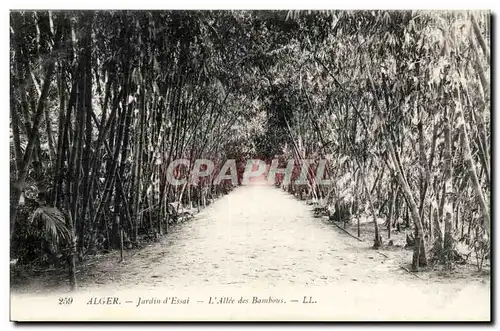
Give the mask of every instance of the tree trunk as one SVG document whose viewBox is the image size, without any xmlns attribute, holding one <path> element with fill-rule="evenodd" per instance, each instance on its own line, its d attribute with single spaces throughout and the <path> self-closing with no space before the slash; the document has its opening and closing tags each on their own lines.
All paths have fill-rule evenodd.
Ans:
<svg viewBox="0 0 500 331">
<path fill-rule="evenodd" d="M 391 190 L 390 197 L 389 212 L 387 224 L 388 238 L 389 240 L 391 237 L 391 230 L 393 225 L 394 211 L 396 202 L 396 198 L 399 191 L 399 186 L 394 184 L 392 185 L 393 189 Z M 396 188 L 394 189 L 394 185 Z"/>
<path fill-rule="evenodd" d="M 490 56 L 489 47 L 487 46 L 485 41 L 482 35 L 478 24 L 474 14 L 471 14 L 471 20 L 474 33 L 483 52 L 485 56 L 488 63 L 490 62 Z"/>
<path fill-rule="evenodd" d="M 54 71 L 55 64 L 53 60 L 51 60 L 48 65 L 41 94 L 37 104 L 37 107 L 28 139 L 28 143 L 26 149 L 18 174 L 17 182 L 18 184 L 13 187 L 15 194 L 14 200 L 12 205 L 10 223 L 10 237 L 14 233 L 18 209 L 19 202 L 22 192 L 22 187 L 24 186 L 33 154 L 33 147 L 38 137 L 38 130 L 45 107 L 45 103 L 48 96 L 49 89 Z"/>
<path fill-rule="evenodd" d="M 415 238 L 416 242 L 412 264 L 412 269 L 416 271 L 418 270 L 419 266 L 427 266 L 427 261 L 425 249 L 424 231 L 418 209 L 407 181 L 406 180 L 401 164 L 399 162 L 399 158 L 395 151 L 392 140 L 389 133 L 385 127 L 385 141 L 388 151 L 389 157 L 395 166 L 395 170 L 398 181 L 403 190 L 411 210 L 413 220 L 416 227 L 416 234 Z M 377 91 L 372 79 L 368 62 L 369 61 L 365 61 L 368 66 L 367 73 L 371 89 L 375 97 L 375 105 L 379 116 L 385 120 L 385 116 L 380 107 L 380 105 L 376 96 Z"/>
<path fill-rule="evenodd" d="M 92 30 L 91 14 L 85 17 L 85 21 L 81 23 L 86 27 L 88 33 L 81 38 L 83 49 L 82 60 L 84 64 L 82 69 L 83 79 L 83 83 L 81 87 L 81 106 L 80 110 L 82 113 L 81 135 L 82 141 L 85 137 L 85 148 L 83 149 L 83 143 L 81 146 L 83 150 L 83 173 L 82 203 L 78 225 L 77 232 L 80 239 L 78 246 L 79 255 L 82 256 L 85 242 L 84 243 L 87 215 L 87 210 L 91 186 L 91 174 L 89 173 L 91 169 L 91 154 L 92 132 L 93 128 L 91 119 L 92 109 L 92 93 L 91 50 L 90 34 Z"/>
<path fill-rule="evenodd" d="M 453 177 L 452 172 L 453 166 L 452 157 L 451 122 L 453 118 L 453 114 L 446 105 L 445 111 L 445 115 L 444 138 L 445 142 L 444 151 L 444 190 L 443 195 L 444 207 L 443 212 L 445 229 L 444 234 L 444 241 L 443 246 L 444 252 L 444 262 L 449 265 L 453 261 L 454 245 L 454 240 L 451 231 L 452 231 L 453 213 L 454 209 L 452 196 L 453 192 Z"/>
<path fill-rule="evenodd" d="M 73 224 L 75 224 L 69 215 L 66 219 L 68 229 L 71 234 L 69 244 L 69 253 L 67 257 L 68 261 L 68 271 L 70 290 L 75 292 L 77 288 L 76 271 L 76 257 L 77 253 L 76 246 L 76 238 Z"/>
<path fill-rule="evenodd" d="M 473 188 L 475 193 L 476 199 L 478 203 L 482 214 L 483 226 L 488 238 L 488 246 L 490 243 L 491 238 L 490 233 L 490 215 L 488 206 L 477 175 L 475 163 L 474 162 L 472 156 L 468 134 L 462 109 L 461 105 L 460 103 L 457 110 L 458 116 L 457 120 L 458 122 L 458 128 L 462 136 L 463 142 L 463 150 L 465 162 L 468 168 Z"/>
<path fill-rule="evenodd" d="M 374 226 L 375 235 L 373 248 L 378 249 L 382 244 L 382 242 L 381 237 L 379 233 L 379 229 L 377 220 L 377 216 L 374 208 L 370 191 L 367 184 L 366 179 L 364 167 L 364 165 L 360 165 L 362 183 L 364 188 L 369 205 L 370 210 L 372 214 Z"/>
<path fill-rule="evenodd" d="M 417 206 L 414 199 L 409 186 L 404 176 L 401 165 L 399 164 L 394 156 L 395 152 L 391 142 L 388 139 L 387 146 L 389 151 L 389 155 L 395 165 L 395 171 L 399 184 L 403 191 L 406 197 L 406 200 L 409 206 L 416 229 L 415 230 L 415 246 L 412 263 L 412 270 L 417 271 L 421 265 L 422 267 L 427 265 L 427 259 L 425 249 L 424 230 L 421 221 Z"/>
</svg>

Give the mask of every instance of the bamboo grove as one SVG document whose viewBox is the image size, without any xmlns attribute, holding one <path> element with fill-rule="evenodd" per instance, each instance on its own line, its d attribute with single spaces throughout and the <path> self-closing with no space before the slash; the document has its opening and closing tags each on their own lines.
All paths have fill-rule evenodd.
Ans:
<svg viewBox="0 0 500 331">
<path fill-rule="evenodd" d="M 302 189 L 309 198 L 325 201 L 339 211 L 345 209 L 355 215 L 364 203 L 376 229 L 374 247 L 382 246 L 381 235 L 400 227 L 397 220 L 403 217 L 415 236 L 413 269 L 433 263 L 453 265 L 456 242 L 464 241 L 484 259 L 490 250 L 490 85 L 489 14 L 480 12 L 284 11 L 90 11 L 70 12 L 11 12 L 10 33 L 11 224 L 11 256 L 28 263 L 45 254 L 58 262 L 60 255 L 73 271 L 79 260 L 102 249 L 133 248 L 146 235 L 152 237 L 167 235 L 172 221 L 171 203 L 198 207 L 231 190 L 231 184 L 213 185 L 213 175 L 193 185 L 171 186 L 166 179 L 166 169 L 171 160 L 207 158 L 220 168 L 228 158 L 242 160 L 256 156 L 328 160 L 327 172 L 334 184 L 330 187 L 317 186 L 311 173 L 307 187 L 284 187 L 293 193 Z M 376 218 L 387 218 L 387 227 L 380 230 Z"/>
</svg>

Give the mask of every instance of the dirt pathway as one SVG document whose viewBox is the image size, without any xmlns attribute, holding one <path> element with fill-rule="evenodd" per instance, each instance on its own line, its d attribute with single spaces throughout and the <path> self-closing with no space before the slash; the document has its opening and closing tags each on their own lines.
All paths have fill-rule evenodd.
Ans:
<svg viewBox="0 0 500 331">
<path fill-rule="evenodd" d="M 369 319 L 387 318 L 406 319 L 440 317 L 445 315 L 449 318 L 489 318 L 489 283 L 467 283 L 464 279 L 451 282 L 430 282 L 416 278 L 400 268 L 400 261 L 388 259 L 368 247 L 369 243 L 356 241 L 321 219 L 312 217 L 311 207 L 280 190 L 266 185 L 250 185 L 236 189 L 202 211 L 192 220 L 173 228 L 162 242 L 153 244 L 141 250 L 127 251 L 125 263 L 117 263 L 118 253 L 114 252 L 105 256 L 98 264 L 91 275 L 80 280 L 80 287 L 90 289 L 157 288 L 176 290 L 211 289 L 219 291 L 230 288 L 269 290 L 276 289 L 309 289 L 319 293 L 329 290 L 336 299 L 335 303 L 344 315 L 360 309 L 374 312 Z M 416 305 L 418 310 L 409 315 L 412 305 Z"/>
<path fill-rule="evenodd" d="M 129 281 L 133 285 L 157 285 L 174 288 L 210 285 L 244 284 L 248 286 L 261 286 L 272 287 L 284 285 L 311 286 L 322 286 L 341 281 L 358 281 L 367 283 L 388 282 L 387 274 L 397 273 L 400 280 L 414 277 L 399 269 L 399 265 L 386 259 L 375 251 L 340 232 L 322 219 L 313 218 L 310 207 L 284 192 L 266 185 L 254 185 L 238 188 L 201 212 L 192 220 L 177 227 L 161 242 L 127 256 L 122 272 L 118 272 L 114 281 L 121 286 Z M 100 264 L 100 270 L 109 270 L 112 265 Z M 108 262 L 114 264 L 116 259 Z"/>
</svg>

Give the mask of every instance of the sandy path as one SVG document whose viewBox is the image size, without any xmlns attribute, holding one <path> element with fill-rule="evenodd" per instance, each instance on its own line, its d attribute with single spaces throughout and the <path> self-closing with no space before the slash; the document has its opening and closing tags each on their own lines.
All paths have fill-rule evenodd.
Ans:
<svg viewBox="0 0 500 331">
<path fill-rule="evenodd" d="M 153 254 L 157 256 L 148 267 L 149 280 L 142 278 L 137 280 L 144 286 L 144 281 L 164 286 L 183 287 L 202 285 L 245 284 L 245 286 L 257 286 L 263 282 L 269 287 L 284 285 L 313 286 L 321 286 L 340 281 L 360 281 L 373 283 L 378 281 L 390 272 L 397 272 L 403 277 L 411 277 L 376 252 L 335 230 L 333 226 L 320 219 L 311 217 L 310 207 L 286 193 L 272 187 L 261 185 L 253 185 L 239 188 L 199 213 L 194 220 L 175 229 L 159 247 L 155 246 L 141 252 L 137 255 L 143 257 Z"/>
</svg>

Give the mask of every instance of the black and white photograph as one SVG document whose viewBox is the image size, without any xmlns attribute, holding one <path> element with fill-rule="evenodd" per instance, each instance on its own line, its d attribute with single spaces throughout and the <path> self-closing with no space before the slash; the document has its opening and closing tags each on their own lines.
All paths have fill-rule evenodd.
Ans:
<svg viewBox="0 0 500 331">
<path fill-rule="evenodd" d="M 492 145 L 491 12 L 486 10 L 145 10 L 24 10 L 10 9 L 9 14 L 9 224 L 10 321 L 17 322 L 59 321 L 172 322 L 218 321 L 399 322 L 492 321 Z"/>
</svg>

